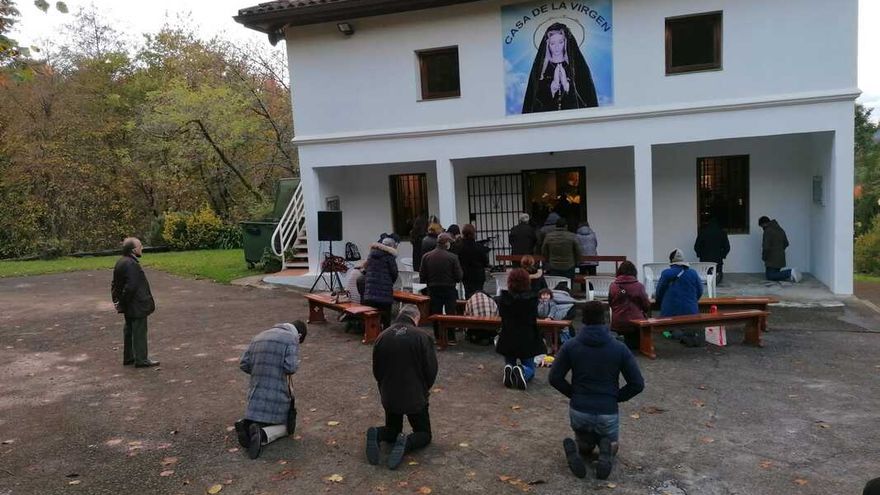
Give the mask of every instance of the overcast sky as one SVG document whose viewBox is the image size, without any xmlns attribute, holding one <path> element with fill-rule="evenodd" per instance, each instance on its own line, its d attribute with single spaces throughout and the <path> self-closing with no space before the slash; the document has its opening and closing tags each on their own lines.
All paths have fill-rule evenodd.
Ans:
<svg viewBox="0 0 880 495">
<path fill-rule="evenodd" d="M 268 46 L 265 35 L 249 30 L 234 22 L 231 18 L 241 8 L 257 4 L 264 0 L 199 0 L 65 0 L 72 12 L 89 4 L 93 5 L 120 30 L 125 31 L 137 38 L 140 33 L 155 32 L 169 19 L 183 18 L 196 19 L 192 23 L 205 38 L 219 34 L 229 39 L 262 43 Z M 859 86 L 863 92 L 860 101 L 869 106 L 880 108 L 880 0 L 859 0 L 860 17 L 859 42 Z M 46 15 L 34 7 L 32 0 L 17 0 L 18 7 L 22 14 L 21 20 L 12 36 L 25 45 L 41 45 L 41 40 L 50 39 L 59 32 L 59 27 L 70 20 L 72 16 L 61 14 L 53 10 Z M 875 116 L 880 117 L 880 110 L 875 110 Z M 280 43 L 275 49 L 283 49 Z"/>
</svg>

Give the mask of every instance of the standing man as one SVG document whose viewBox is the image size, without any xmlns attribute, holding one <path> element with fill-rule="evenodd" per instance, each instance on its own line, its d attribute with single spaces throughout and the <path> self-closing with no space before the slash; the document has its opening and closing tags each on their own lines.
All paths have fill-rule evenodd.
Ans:
<svg viewBox="0 0 880 495">
<path fill-rule="evenodd" d="M 155 303 L 151 293 L 150 287 L 143 270 L 139 263 L 143 248 L 141 241 L 133 236 L 124 240 L 122 246 L 122 256 L 115 264 L 111 286 L 111 297 L 117 312 L 124 314 L 125 321 L 124 328 L 124 350 L 123 365 L 133 365 L 138 368 L 157 366 L 160 362 L 152 360 L 148 357 L 147 326 L 147 318 L 155 309 Z"/>
<path fill-rule="evenodd" d="M 393 325 L 380 334 L 373 346 L 373 373 L 378 385 L 385 416 L 385 426 L 368 428 L 366 436 L 366 455 L 369 463 L 375 465 L 379 463 L 380 441 L 393 444 L 387 462 L 388 467 L 393 470 L 399 466 L 405 453 L 425 447 L 431 442 L 432 436 L 428 406 L 428 399 L 437 375 L 438 367 L 434 345 L 430 336 L 418 327 L 420 312 L 414 305 L 403 305 Z M 404 414 L 414 431 L 408 435 L 402 433 Z"/>
<path fill-rule="evenodd" d="M 644 381 L 634 357 L 626 346 L 610 336 L 609 329 L 605 322 L 606 306 L 597 300 L 585 304 L 582 315 L 583 326 L 574 338 L 565 343 L 558 353 L 550 371 L 549 381 L 554 388 L 570 399 L 570 421 L 576 439 L 567 438 L 562 442 L 569 467 L 577 477 L 582 478 L 587 474 L 584 459 L 592 456 L 595 448 L 599 447 L 596 478 L 607 479 L 611 471 L 614 458 L 618 452 L 619 429 L 619 416 L 618 403 L 627 401 L 644 390 Z M 626 383 L 625 387 L 618 386 L 621 373 Z M 565 379 L 571 370 L 571 382 Z"/>
<path fill-rule="evenodd" d="M 575 269 L 580 263 L 582 252 L 580 243 L 575 234 L 567 230 L 567 222 L 565 218 L 559 217 L 556 222 L 554 230 L 546 235 L 542 247 L 542 254 L 545 260 L 545 275 L 556 276 L 562 276 L 572 280 L 575 276 Z"/>
<path fill-rule="evenodd" d="M 762 259 L 765 265 L 765 276 L 767 280 L 776 281 L 780 281 L 789 280 L 793 282 L 799 282 L 801 279 L 801 273 L 795 269 L 783 269 L 786 265 L 786 260 L 785 251 L 789 244 L 785 231 L 781 227 L 775 219 L 771 220 L 766 216 L 761 216 L 758 221 L 759 225 L 763 230 L 762 253 Z"/>
<path fill-rule="evenodd" d="M 254 337 L 240 359 L 240 369 L 250 375 L 250 379 L 245 417 L 234 424 L 240 445 L 247 450 L 251 460 L 260 456 L 262 446 L 294 433 L 296 422 L 295 398 L 291 389 L 291 377 L 298 370 L 299 360 L 299 346 L 304 340 L 307 334 L 307 327 L 301 320 L 290 323 L 280 323 Z"/>
<path fill-rule="evenodd" d="M 410 239 L 412 246 L 412 251 L 413 269 L 416 273 L 420 270 L 420 266 L 422 254 L 422 243 L 424 238 L 427 234 L 427 229 L 428 225 L 426 215 L 423 211 L 413 221 L 413 225 L 410 234 Z"/>
<path fill-rule="evenodd" d="M 716 263 L 716 280 L 719 285 L 723 281 L 723 264 L 724 260 L 730 251 L 730 245 L 728 235 L 715 217 L 711 217 L 708 222 L 699 232 L 694 246 L 694 250 L 701 262 L 712 262 Z"/>
<path fill-rule="evenodd" d="M 458 295 L 456 284 L 462 281 L 463 273 L 458 256 L 448 251 L 453 237 L 446 233 L 438 235 L 436 247 L 423 255 L 420 273 L 420 282 L 426 284 L 430 301 L 430 309 L 432 314 L 442 314 L 445 308 L 445 313 L 451 315 L 456 314 L 456 306 Z M 450 345 L 456 343 L 454 330 L 450 329 L 448 337 Z M 435 338 L 439 338 L 439 326 L 435 321 Z"/>
<path fill-rule="evenodd" d="M 508 238 L 512 255 L 529 255 L 534 254 L 535 246 L 537 242 L 537 237 L 534 228 L 529 224 L 530 216 L 526 213 L 519 214 L 519 223 L 510 230 Z M 514 267 L 519 267 L 520 263 L 514 261 Z"/>
</svg>

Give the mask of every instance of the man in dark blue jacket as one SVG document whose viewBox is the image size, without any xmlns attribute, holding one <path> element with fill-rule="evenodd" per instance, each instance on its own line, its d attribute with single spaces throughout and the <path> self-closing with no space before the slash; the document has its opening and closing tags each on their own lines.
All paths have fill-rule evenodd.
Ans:
<svg viewBox="0 0 880 495">
<path fill-rule="evenodd" d="M 570 469 L 579 478 L 585 477 L 586 469 L 583 458 L 591 456 L 597 444 L 599 451 L 596 475 L 600 479 L 605 479 L 609 476 L 618 447 L 619 429 L 618 403 L 627 401 L 644 390 L 644 381 L 634 357 L 624 344 L 612 338 L 605 322 L 606 307 L 602 302 L 594 301 L 584 305 L 582 321 L 584 325 L 575 338 L 565 343 L 558 353 L 551 369 L 549 380 L 551 385 L 570 399 L 570 420 L 576 439 L 566 438 L 563 445 Z M 619 377 L 622 373 L 626 384 L 623 388 L 619 387 Z M 571 370 L 571 383 L 565 379 Z"/>
</svg>

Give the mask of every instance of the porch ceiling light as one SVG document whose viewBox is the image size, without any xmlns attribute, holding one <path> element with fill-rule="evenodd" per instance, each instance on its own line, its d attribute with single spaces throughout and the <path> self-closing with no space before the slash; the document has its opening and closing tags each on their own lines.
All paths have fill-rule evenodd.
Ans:
<svg viewBox="0 0 880 495">
<path fill-rule="evenodd" d="M 347 36 L 353 35 L 355 31 L 353 25 L 347 22 L 341 22 L 337 23 L 337 27 L 340 32 Z"/>
</svg>

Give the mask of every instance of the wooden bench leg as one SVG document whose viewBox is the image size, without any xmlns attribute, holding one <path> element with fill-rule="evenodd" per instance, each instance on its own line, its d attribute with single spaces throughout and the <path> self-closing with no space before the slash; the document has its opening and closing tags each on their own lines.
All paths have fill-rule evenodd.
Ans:
<svg viewBox="0 0 880 495">
<path fill-rule="evenodd" d="M 361 343 L 368 344 L 373 343 L 379 335 L 381 328 L 381 321 L 380 314 L 376 313 L 371 314 L 366 314 L 362 315 L 362 321 L 364 325 L 364 338 Z"/>
<path fill-rule="evenodd" d="M 323 308 L 320 304 L 313 301 L 309 301 L 309 310 L 308 323 L 317 323 L 326 322 Z"/>
<path fill-rule="evenodd" d="M 420 324 L 424 325 L 424 324 L 428 322 L 428 318 L 429 318 L 431 314 L 430 309 L 430 301 L 425 302 L 421 303 L 417 306 L 420 312 Z"/>
<path fill-rule="evenodd" d="M 639 347 L 640 353 L 651 359 L 656 359 L 656 355 L 652 337 L 653 331 L 653 327 L 640 327 L 640 340 Z"/>
<path fill-rule="evenodd" d="M 758 347 L 764 347 L 761 338 L 761 330 L 766 324 L 766 317 L 759 317 L 751 320 L 745 325 L 744 340 L 746 344 L 754 345 Z"/>
<path fill-rule="evenodd" d="M 446 325 L 442 323 L 438 323 L 438 341 L 437 343 L 440 350 L 446 350 L 448 346 L 448 329 Z"/>
</svg>

